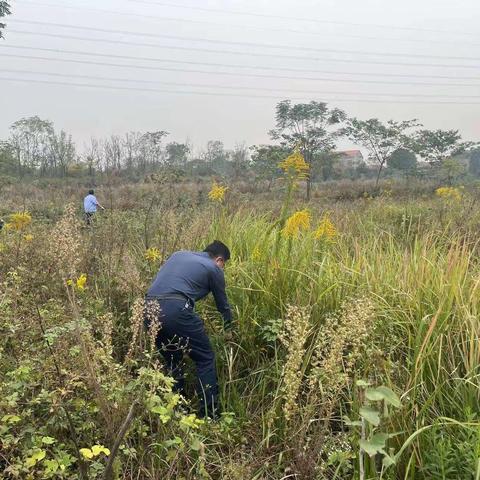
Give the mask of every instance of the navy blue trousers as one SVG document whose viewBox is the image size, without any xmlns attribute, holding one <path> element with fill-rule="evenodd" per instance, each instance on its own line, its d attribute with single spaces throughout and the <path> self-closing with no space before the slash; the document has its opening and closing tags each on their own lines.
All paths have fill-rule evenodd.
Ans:
<svg viewBox="0 0 480 480">
<path fill-rule="evenodd" d="M 183 395 L 185 382 L 183 365 L 184 355 L 187 354 L 193 361 L 196 367 L 197 375 L 197 391 L 200 401 L 199 415 L 214 417 L 220 413 L 219 394 L 215 363 L 215 356 L 205 329 L 203 322 L 186 300 L 176 299 L 160 299 L 160 329 L 156 341 L 156 345 L 166 362 L 169 373 L 175 380 L 175 390 Z"/>
</svg>

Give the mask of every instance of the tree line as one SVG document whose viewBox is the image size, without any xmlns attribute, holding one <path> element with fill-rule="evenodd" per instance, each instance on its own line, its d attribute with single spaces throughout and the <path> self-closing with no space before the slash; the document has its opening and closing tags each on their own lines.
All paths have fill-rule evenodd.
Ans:
<svg viewBox="0 0 480 480">
<path fill-rule="evenodd" d="M 202 151 L 195 153 L 190 142 L 180 143 L 168 140 L 169 133 L 164 130 L 143 133 L 131 132 L 102 139 L 93 138 L 80 154 L 70 135 L 62 130 L 56 131 L 52 122 L 36 117 L 23 118 L 12 124 L 9 137 L 0 144 L 0 174 L 22 178 L 29 176 L 52 177 L 83 176 L 93 179 L 98 175 L 113 174 L 139 178 L 163 168 L 173 168 L 192 176 L 206 176 L 217 175 L 238 179 L 250 175 L 271 182 L 278 176 L 278 163 L 294 150 L 300 150 L 311 170 L 307 185 L 307 197 L 313 181 L 334 179 L 345 175 L 354 178 L 365 176 L 374 177 L 376 186 L 385 168 L 408 175 L 443 175 L 446 181 L 451 183 L 468 169 L 475 176 L 480 175 L 480 150 L 476 143 L 463 141 L 457 130 L 427 130 L 415 119 L 383 122 L 376 118 L 364 120 L 348 117 L 344 111 L 316 101 L 294 104 L 288 99 L 276 105 L 275 126 L 269 133 L 272 143 L 248 147 L 243 143 L 228 151 L 220 140 L 210 140 Z M 366 160 L 352 168 L 338 168 L 341 159 L 337 149 L 338 140 L 347 139 L 367 152 Z"/>
</svg>

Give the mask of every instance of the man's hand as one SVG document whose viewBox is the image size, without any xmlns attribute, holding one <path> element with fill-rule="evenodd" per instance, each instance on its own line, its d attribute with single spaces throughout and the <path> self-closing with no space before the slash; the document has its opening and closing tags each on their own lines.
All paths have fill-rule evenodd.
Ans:
<svg viewBox="0 0 480 480">
<path fill-rule="evenodd" d="M 224 331 L 224 338 L 226 342 L 231 342 L 233 339 L 233 331 L 231 329 Z"/>
</svg>

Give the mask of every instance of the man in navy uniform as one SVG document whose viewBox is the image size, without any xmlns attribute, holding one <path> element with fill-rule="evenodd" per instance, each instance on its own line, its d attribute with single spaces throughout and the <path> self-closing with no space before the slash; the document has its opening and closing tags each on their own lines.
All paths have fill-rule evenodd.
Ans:
<svg viewBox="0 0 480 480">
<path fill-rule="evenodd" d="M 185 351 L 196 365 L 198 382 L 197 391 L 201 400 L 200 415 L 215 418 L 220 414 L 219 395 L 214 354 L 202 320 L 194 311 L 195 302 L 212 293 L 218 310 L 222 314 L 226 331 L 230 333 L 232 316 L 225 290 L 224 266 L 231 256 L 227 246 L 219 241 L 214 241 L 201 252 L 181 251 L 173 253 L 160 269 L 146 296 L 146 301 L 158 301 L 160 305 L 160 328 L 156 341 L 157 346 L 165 359 L 171 374 L 176 381 L 175 390 L 182 393 L 184 388 L 183 356 Z"/>
</svg>

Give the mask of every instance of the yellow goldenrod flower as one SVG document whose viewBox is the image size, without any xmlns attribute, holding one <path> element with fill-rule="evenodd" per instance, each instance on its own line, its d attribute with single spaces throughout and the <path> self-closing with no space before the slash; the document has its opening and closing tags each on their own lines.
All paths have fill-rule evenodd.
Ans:
<svg viewBox="0 0 480 480">
<path fill-rule="evenodd" d="M 305 209 L 295 213 L 288 218 L 282 231 L 283 236 L 287 238 L 298 237 L 299 233 L 303 230 L 308 230 L 310 227 L 310 215 L 309 210 Z"/>
<path fill-rule="evenodd" d="M 306 162 L 302 154 L 297 150 L 284 160 L 279 163 L 279 167 L 289 176 L 293 176 L 299 178 L 303 178 L 307 177 L 310 167 Z"/>
<path fill-rule="evenodd" d="M 315 239 L 320 239 L 324 238 L 327 240 L 332 240 L 337 234 L 336 228 L 329 218 L 328 214 L 323 216 L 323 217 L 315 233 Z"/>
<path fill-rule="evenodd" d="M 6 225 L 8 229 L 16 230 L 17 231 L 21 231 L 27 228 L 30 223 L 31 223 L 32 219 L 31 215 L 27 212 L 16 212 L 18 213 L 11 214 L 9 218 L 10 222 Z"/>
<path fill-rule="evenodd" d="M 459 188 L 451 187 L 440 187 L 435 191 L 436 195 L 446 200 L 460 201 L 462 197 L 462 194 Z"/>
<path fill-rule="evenodd" d="M 28 234 L 24 236 L 24 240 L 27 242 L 31 242 L 33 239 L 34 238 L 32 234 Z"/>
<path fill-rule="evenodd" d="M 82 274 L 76 281 L 76 286 L 79 290 L 83 290 L 85 289 L 85 285 L 87 280 L 87 276 L 84 274 Z"/>
<path fill-rule="evenodd" d="M 161 256 L 159 249 L 154 247 L 146 250 L 145 255 L 145 257 L 148 261 L 153 263 L 157 261 Z"/>
<path fill-rule="evenodd" d="M 73 281 L 72 279 L 68 279 L 66 282 L 67 285 L 69 286 L 73 286 Z"/>
<path fill-rule="evenodd" d="M 224 197 L 228 187 L 224 186 L 221 185 L 215 182 L 214 182 L 210 191 L 208 194 L 209 199 L 220 203 L 224 200 Z"/>
</svg>

